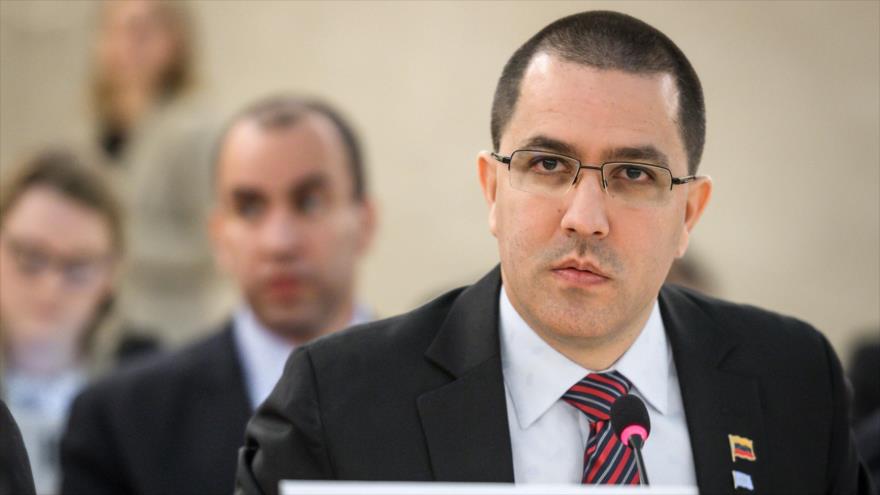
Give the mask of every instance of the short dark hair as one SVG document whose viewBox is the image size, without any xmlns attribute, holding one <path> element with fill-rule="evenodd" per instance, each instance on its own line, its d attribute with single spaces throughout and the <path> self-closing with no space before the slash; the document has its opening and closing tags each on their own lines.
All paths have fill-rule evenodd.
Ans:
<svg viewBox="0 0 880 495">
<path fill-rule="evenodd" d="M 0 185 L 0 226 L 4 223 L 6 217 L 18 201 L 26 192 L 38 187 L 46 187 L 75 202 L 98 213 L 107 223 L 110 232 L 114 250 L 117 255 L 121 255 L 124 249 L 123 213 L 121 204 L 100 172 L 86 164 L 73 152 L 62 149 L 48 149 L 33 156 L 11 172 Z"/>
<path fill-rule="evenodd" d="M 353 182 L 353 197 L 359 202 L 365 198 L 367 187 L 361 145 L 353 128 L 340 112 L 327 103 L 316 99 L 308 99 L 290 95 L 276 95 L 261 99 L 246 107 L 231 118 L 225 126 L 216 143 L 213 162 L 215 170 L 219 165 L 222 149 L 231 129 L 240 122 L 250 120 L 257 122 L 262 128 L 269 129 L 285 128 L 294 125 L 306 116 L 314 114 L 327 118 L 339 132 L 348 157 L 349 168 Z"/>
<path fill-rule="evenodd" d="M 646 23 L 628 15 L 609 11 L 589 11 L 567 16 L 550 24 L 533 36 L 513 54 L 506 64 L 497 85 L 492 106 L 491 121 L 492 140 L 495 151 L 499 151 L 501 136 L 513 115 L 519 95 L 522 79 L 529 64 L 536 54 L 545 52 L 571 62 L 602 69 L 614 69 L 636 74 L 653 73 L 669 73 L 674 77 L 679 96 L 678 125 L 687 154 L 689 174 L 695 173 L 700 161 L 705 141 L 705 107 L 702 89 L 698 76 L 688 60 L 676 44 L 660 31 Z"/>
</svg>

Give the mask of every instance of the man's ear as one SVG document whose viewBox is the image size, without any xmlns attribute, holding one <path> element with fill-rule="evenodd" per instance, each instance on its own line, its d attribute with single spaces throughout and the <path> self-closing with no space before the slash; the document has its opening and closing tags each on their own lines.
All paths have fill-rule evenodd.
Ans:
<svg viewBox="0 0 880 495">
<path fill-rule="evenodd" d="M 710 176 L 703 176 L 688 184 L 688 188 L 682 235 L 679 244 L 676 257 L 682 257 L 686 252 L 689 242 L 689 235 L 699 220 L 709 202 L 713 186 Z"/>
<path fill-rule="evenodd" d="M 210 213 L 208 224 L 209 235 L 213 249 L 212 250 L 215 262 L 223 271 L 229 272 L 231 268 L 230 264 L 231 262 L 225 249 L 225 244 L 223 241 L 224 218 L 219 205 L 214 205 Z"/>
<path fill-rule="evenodd" d="M 375 203 L 369 198 L 364 198 L 358 208 L 358 228 L 359 236 L 357 248 L 358 255 L 362 255 L 368 250 L 372 243 L 377 226 L 377 211 Z"/>
<path fill-rule="evenodd" d="M 497 191 L 497 173 L 498 163 L 488 151 L 483 151 L 478 154 L 477 161 L 478 175 L 483 194 L 489 208 L 488 222 L 490 231 L 493 235 L 497 235 L 496 230 L 496 212 L 495 208 Z"/>
</svg>

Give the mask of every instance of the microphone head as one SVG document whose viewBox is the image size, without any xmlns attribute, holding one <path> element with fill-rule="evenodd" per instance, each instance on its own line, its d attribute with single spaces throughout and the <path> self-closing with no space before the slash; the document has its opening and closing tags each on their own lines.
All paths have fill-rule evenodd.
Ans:
<svg viewBox="0 0 880 495">
<path fill-rule="evenodd" d="M 612 427 L 615 433 L 624 445 L 629 445 L 629 441 L 632 436 L 641 436 L 643 444 L 648 437 L 650 430 L 650 418 L 646 407 L 643 401 L 635 395 L 629 394 L 617 399 L 613 404 L 610 411 L 610 415 Z"/>
</svg>

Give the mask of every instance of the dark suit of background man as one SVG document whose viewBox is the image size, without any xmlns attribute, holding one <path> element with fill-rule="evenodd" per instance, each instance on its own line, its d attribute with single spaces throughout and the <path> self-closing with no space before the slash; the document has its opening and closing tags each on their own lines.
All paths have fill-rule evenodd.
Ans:
<svg viewBox="0 0 880 495">
<path fill-rule="evenodd" d="M 471 287 L 449 293 L 410 313 L 343 332 L 298 349 L 288 362 L 281 380 L 248 425 L 237 477 L 238 493 L 276 493 L 282 479 L 402 480 L 636 483 L 632 453 L 607 428 L 607 405 L 630 391 L 646 402 L 653 427 L 644 451 L 649 481 L 656 485 L 697 486 L 701 493 L 865 493 L 868 488 L 851 440 L 841 368 L 826 339 L 806 323 L 751 307 L 739 306 L 673 287 L 660 287 L 674 259 L 685 254 L 690 235 L 711 196 L 710 178 L 696 175 L 704 141 L 704 104 L 700 83 L 690 63 L 667 37 L 639 20 L 613 12 L 586 12 L 555 21 L 524 44 L 506 64 L 496 90 L 491 123 L 494 151 L 477 156 L 480 183 L 489 207 L 489 227 L 498 242 L 501 265 Z"/>
<path fill-rule="evenodd" d="M 63 494 L 226 494 L 233 490 L 236 459 L 248 417 L 275 385 L 291 349 L 312 339 L 366 319 L 365 309 L 356 304 L 354 294 L 356 265 L 371 238 L 374 223 L 373 210 L 365 192 L 360 154 L 352 130 L 336 113 L 323 104 L 284 97 L 262 101 L 235 117 L 220 142 L 215 182 L 216 204 L 210 227 L 218 260 L 234 276 L 245 301 L 219 333 L 171 355 L 141 364 L 87 390 L 75 401 L 68 430 L 62 444 Z"/>
</svg>

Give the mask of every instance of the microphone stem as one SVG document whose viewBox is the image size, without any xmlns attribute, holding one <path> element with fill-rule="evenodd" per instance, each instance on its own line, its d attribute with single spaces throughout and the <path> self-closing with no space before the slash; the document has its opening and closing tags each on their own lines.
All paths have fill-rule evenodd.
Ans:
<svg viewBox="0 0 880 495">
<path fill-rule="evenodd" d="M 639 475 L 640 485 L 645 486 L 649 485 L 647 474 L 642 456 L 641 449 L 643 445 L 642 437 L 636 435 L 632 435 L 629 440 L 629 446 L 634 451 L 636 463 Z"/>
</svg>

